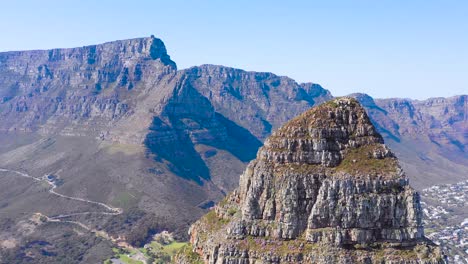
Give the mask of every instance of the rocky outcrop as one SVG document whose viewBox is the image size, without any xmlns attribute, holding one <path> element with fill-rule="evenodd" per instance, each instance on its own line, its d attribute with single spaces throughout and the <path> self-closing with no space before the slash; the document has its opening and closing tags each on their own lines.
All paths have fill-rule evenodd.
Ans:
<svg viewBox="0 0 468 264">
<path fill-rule="evenodd" d="M 208 263 L 443 263 L 443 258 L 439 249 L 425 238 L 421 219 L 422 213 L 418 194 L 411 188 L 393 153 L 383 144 L 383 140 L 370 121 L 365 111 L 354 98 L 340 98 L 321 105 L 298 116 L 272 134 L 241 176 L 239 187 L 209 213 L 190 228 L 192 251 L 198 254 L 198 261 L 189 250 L 175 258 L 178 263 L 195 263 L 201 261 Z"/>
</svg>

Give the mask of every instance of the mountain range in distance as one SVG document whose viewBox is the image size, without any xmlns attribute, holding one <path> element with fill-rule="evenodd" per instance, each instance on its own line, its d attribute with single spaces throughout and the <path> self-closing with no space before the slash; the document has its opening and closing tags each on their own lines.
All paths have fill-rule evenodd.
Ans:
<svg viewBox="0 0 468 264">
<path fill-rule="evenodd" d="M 296 115 L 333 98 L 329 91 L 315 83 L 298 83 L 288 77 L 262 72 L 250 72 L 222 66 L 205 65 L 179 70 L 168 54 L 162 41 L 154 37 L 118 41 L 78 48 L 31 51 L 0 52 L 0 168 L 10 171 L 1 172 L 0 211 L 0 246 L 11 254 L 24 254 L 35 260 L 52 261 L 62 254 L 63 244 L 80 237 L 71 226 L 35 223 L 34 215 L 39 212 L 49 217 L 71 215 L 65 220 L 78 222 L 97 230 L 102 230 L 111 236 L 134 244 L 141 243 L 155 230 L 169 229 L 185 240 L 187 227 L 238 185 L 239 176 L 271 133 Z M 468 174 L 467 137 L 467 95 L 423 100 L 399 99 L 376 99 L 364 94 L 353 94 L 366 109 L 374 125 L 383 136 L 387 145 L 396 153 L 413 186 L 420 190 L 436 184 L 454 183 L 466 180 Z M 92 214 L 78 214 L 104 209 L 97 204 L 64 199 L 50 193 L 47 186 L 38 185 L 26 178 L 15 177 L 11 171 L 22 172 L 37 178 L 48 174 L 57 180 L 56 192 L 109 205 L 123 210 L 120 215 Z M 93 240 L 88 248 L 78 248 L 75 253 L 81 257 L 80 262 L 86 263 L 112 253 L 107 242 Z M 55 258 L 41 254 L 42 244 L 29 244 L 39 238 L 56 254 Z M 69 237 L 58 236 L 72 232 Z M 95 248 L 105 248 L 97 253 Z M 80 259 L 71 255 L 69 259 Z"/>
<path fill-rule="evenodd" d="M 355 98 L 345 97 L 332 100 L 308 110 L 289 121 L 270 136 L 259 150 L 256 159 L 251 161 L 240 178 L 239 186 L 190 228 L 190 244 L 175 257 L 175 262 L 181 264 L 206 263 L 318 263 L 418 263 L 425 264 L 446 263 L 439 247 L 425 237 L 419 194 L 409 185 L 404 172 L 398 164 L 398 159 L 384 143 L 382 136 L 376 131 L 364 109 Z"/>
</svg>

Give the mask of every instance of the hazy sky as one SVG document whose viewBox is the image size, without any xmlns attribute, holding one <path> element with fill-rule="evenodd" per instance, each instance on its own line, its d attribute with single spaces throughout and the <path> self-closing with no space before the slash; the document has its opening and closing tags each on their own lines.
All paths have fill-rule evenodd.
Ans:
<svg viewBox="0 0 468 264">
<path fill-rule="evenodd" d="M 0 51 L 84 46 L 114 40 L 154 35 L 164 41 L 169 53 L 180 69 L 202 64 L 218 64 L 256 71 L 269 71 L 277 74 L 290 76 L 300 82 L 316 82 L 328 89 L 335 95 L 343 95 L 355 92 L 365 92 L 375 97 L 397 97 L 424 98 L 468 93 L 468 0 L 404 0 L 280 1 L 270 0 L 266 1 L 242 0 L 229 1 L 187 0 L 144 1 L 92 0 L 72 0 L 40 1 L 10 0 L 1 2 L 0 31 L 1 36 Z"/>
</svg>

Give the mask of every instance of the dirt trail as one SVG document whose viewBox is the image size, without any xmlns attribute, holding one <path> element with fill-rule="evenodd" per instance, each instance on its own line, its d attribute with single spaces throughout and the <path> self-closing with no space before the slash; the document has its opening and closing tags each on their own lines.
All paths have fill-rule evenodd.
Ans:
<svg viewBox="0 0 468 264">
<path fill-rule="evenodd" d="M 54 190 L 58 187 L 57 186 L 54 181 L 48 180 L 47 175 L 40 178 L 34 177 L 26 173 L 14 170 L 4 169 L 6 168 L 0 168 L 0 172 L 8 172 L 13 173 L 18 176 L 28 178 L 33 180 L 39 183 L 44 182 L 51 186 L 49 190 L 50 193 L 59 197 L 66 199 L 72 200 L 98 205 L 106 209 L 107 211 L 98 212 L 94 212 L 90 211 L 68 214 L 63 214 L 51 217 L 38 212 L 39 215 L 44 217 L 47 222 L 66 223 L 74 224 L 79 226 L 86 230 L 96 234 L 114 242 L 117 242 L 104 231 L 97 230 L 77 221 L 63 220 L 63 218 L 67 218 L 72 216 L 81 215 L 97 214 L 104 215 L 119 215 L 124 211 L 120 208 L 113 207 L 104 203 L 94 201 L 82 198 L 70 196 L 58 193 Z"/>
</svg>

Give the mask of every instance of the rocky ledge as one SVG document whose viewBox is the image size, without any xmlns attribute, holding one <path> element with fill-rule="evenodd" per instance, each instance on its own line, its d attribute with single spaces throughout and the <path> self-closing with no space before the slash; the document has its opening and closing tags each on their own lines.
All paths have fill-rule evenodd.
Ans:
<svg viewBox="0 0 468 264">
<path fill-rule="evenodd" d="M 258 152 L 256 159 L 250 163 L 240 179 L 240 186 L 206 215 L 190 228 L 191 245 L 175 257 L 175 263 L 230 263 L 234 264 L 253 263 L 444 263 L 444 258 L 439 248 L 425 237 L 422 222 L 422 214 L 419 195 L 411 187 L 394 154 L 385 146 L 382 138 L 370 121 L 365 111 L 354 98 L 339 98 L 316 107 L 298 116 L 272 134 Z"/>
</svg>

